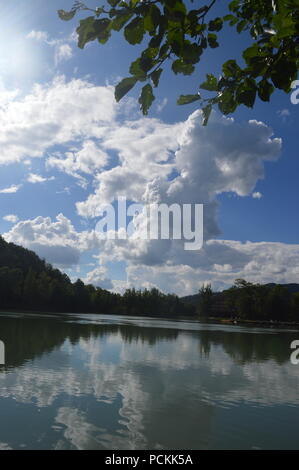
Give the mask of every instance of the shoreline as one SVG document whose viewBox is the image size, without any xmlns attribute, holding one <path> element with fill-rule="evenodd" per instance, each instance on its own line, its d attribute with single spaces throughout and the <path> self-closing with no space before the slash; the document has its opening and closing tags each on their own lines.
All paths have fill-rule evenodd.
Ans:
<svg viewBox="0 0 299 470">
<path fill-rule="evenodd" d="M 269 328 L 281 328 L 285 327 L 288 328 L 292 327 L 299 328 L 299 322 L 279 321 L 240 319 L 224 317 L 225 318 L 213 317 L 187 316 L 181 316 L 159 315 L 152 314 L 150 315 L 134 315 L 127 313 L 106 313 L 84 312 L 63 312 L 43 311 L 21 310 L 12 310 L 7 309 L 3 310 L 0 310 L 0 315 L 7 314 L 13 314 L 48 315 L 58 316 L 69 315 L 100 315 L 123 316 L 143 318 L 165 319 L 175 321 L 194 321 L 202 323 L 210 323 L 225 324 L 234 326 L 255 326 Z"/>
<path fill-rule="evenodd" d="M 206 322 L 212 321 L 213 323 L 217 323 L 235 325 L 239 325 L 256 326 L 277 328 L 294 326 L 295 327 L 299 327 L 299 322 L 293 321 L 295 322 L 286 321 L 264 320 L 237 319 L 233 318 L 224 318 L 214 317 L 210 317 L 205 319 Z"/>
</svg>

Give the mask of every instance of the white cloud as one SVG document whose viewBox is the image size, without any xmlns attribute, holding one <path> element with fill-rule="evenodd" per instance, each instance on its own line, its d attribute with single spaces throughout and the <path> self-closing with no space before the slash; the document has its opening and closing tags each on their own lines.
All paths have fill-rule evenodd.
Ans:
<svg viewBox="0 0 299 470">
<path fill-rule="evenodd" d="M 199 252 L 191 254 L 189 258 L 180 246 L 172 247 L 172 251 L 165 250 L 162 243 L 157 243 L 155 251 L 148 253 L 146 245 L 134 243 L 130 245 L 126 240 L 112 241 L 102 241 L 97 238 L 97 234 L 93 231 L 77 231 L 68 219 L 60 213 L 53 222 L 49 217 L 38 217 L 32 220 L 20 221 L 8 232 L 3 235 L 7 241 L 17 243 L 35 251 L 42 257 L 56 265 L 65 267 L 79 264 L 80 254 L 90 250 L 99 250 L 98 259 L 102 262 L 125 259 L 128 263 L 127 272 L 128 282 L 111 281 L 107 276 L 107 267 L 103 264 L 98 265 L 85 275 L 84 281 L 106 288 L 119 291 L 128 286 L 133 286 L 140 288 L 156 286 L 167 292 L 175 292 L 181 295 L 186 295 L 197 291 L 202 283 L 211 282 L 214 289 L 220 290 L 233 284 L 234 280 L 241 277 L 253 282 L 275 282 L 282 283 L 298 281 L 299 269 L 299 245 L 269 242 L 250 242 L 242 243 L 237 241 L 221 240 L 209 240 Z"/>
<path fill-rule="evenodd" d="M 166 125 L 155 119 L 151 119 L 126 122 L 117 128 L 112 128 L 102 136 L 102 146 L 106 149 L 118 150 L 119 163 L 113 168 L 96 175 L 97 187 L 94 193 L 89 195 L 86 201 L 77 203 L 78 213 L 83 216 L 96 216 L 100 205 L 105 202 L 111 202 L 119 196 L 124 196 L 137 202 L 146 202 L 204 204 L 204 236 L 206 242 L 220 234 L 217 215 L 218 209 L 217 195 L 226 192 L 232 192 L 240 196 L 251 195 L 258 180 L 264 177 L 264 162 L 277 159 L 280 153 L 281 140 L 273 137 L 272 130 L 264 124 L 253 120 L 240 124 L 230 119 L 213 114 L 207 127 L 201 126 L 201 112 L 197 111 L 190 116 L 186 122 L 173 125 Z M 227 265 L 234 264 L 235 271 L 240 272 L 251 259 L 242 249 L 236 250 L 234 246 L 217 244 L 210 245 L 206 243 L 203 249 L 195 253 L 184 250 L 183 241 L 179 240 L 130 240 L 102 241 L 101 262 L 105 262 L 112 257 L 117 260 L 127 260 L 130 270 L 146 267 L 171 266 L 170 270 L 182 273 L 189 266 L 195 280 L 202 271 L 218 280 L 217 273 L 210 272 L 213 265 Z M 162 276 L 154 275 L 152 283 L 158 280 L 163 285 Z M 174 171 L 174 177 L 168 177 Z"/>
<path fill-rule="evenodd" d="M 107 165 L 108 161 L 108 157 L 107 153 L 97 146 L 95 142 L 91 140 L 85 140 L 80 149 L 66 152 L 64 156 L 60 154 L 48 157 L 46 163 L 48 167 L 56 168 L 80 180 L 82 185 L 86 187 L 86 181 L 80 173 L 84 173 L 90 175 L 96 173 Z"/>
<path fill-rule="evenodd" d="M 25 97 L 14 96 L 0 112 L 0 164 L 8 163 L 48 154 L 46 165 L 73 176 L 86 188 L 88 176 L 96 188 L 86 199 L 77 203 L 77 210 L 80 216 L 94 217 L 101 203 L 114 201 L 120 195 L 137 202 L 192 203 L 203 203 L 205 216 L 204 224 L 206 244 L 198 253 L 186 252 L 181 241 L 162 240 L 154 241 L 100 241 L 93 231 L 78 232 L 67 218 L 60 214 L 53 223 L 47 216 L 18 222 L 4 237 L 32 249 L 49 261 L 62 266 L 78 264 L 81 252 L 92 249 L 100 250 L 101 262 L 113 259 L 128 261 L 128 280 L 131 285 L 144 286 L 156 285 L 166 290 L 185 294 L 196 291 L 200 283 L 211 281 L 216 289 L 230 285 L 236 277 L 245 277 L 250 280 L 285 282 L 295 280 L 298 275 L 297 245 L 243 244 L 238 242 L 213 240 L 220 232 L 217 214 L 219 208 L 217 196 L 228 191 L 241 196 L 261 197 L 261 193 L 254 191 L 257 181 L 264 177 L 264 163 L 279 158 L 282 140 L 274 137 L 271 129 L 263 123 L 253 120 L 241 124 L 213 112 L 208 127 L 201 126 L 201 114 L 197 110 L 185 122 L 167 124 L 158 119 L 142 118 L 120 121 L 118 113 L 126 109 L 126 104 L 116 105 L 112 87 L 96 86 L 86 80 L 72 80 L 67 82 L 61 76 L 48 85 L 38 85 Z M 101 265 L 86 275 L 86 281 L 110 285 Z M 43 182 L 45 177 L 31 173 L 30 182 Z M 6 193 L 15 192 L 20 186 L 15 185 L 0 191 Z M 51 152 L 53 145 L 66 146 L 58 152 Z M 107 168 L 112 153 L 114 166 Z"/>
<path fill-rule="evenodd" d="M 104 87 L 96 86 L 85 80 L 76 79 L 66 82 L 64 77 L 57 77 L 49 85 L 37 85 L 33 88 L 32 92 L 24 97 L 10 101 L 4 108 L 0 109 L 0 164 L 6 164 L 43 156 L 46 150 L 50 150 L 53 145 L 65 145 L 71 142 L 100 137 L 104 127 L 112 124 L 117 113 L 112 87 Z"/>
<path fill-rule="evenodd" d="M 11 214 L 9 214 L 5 216 L 4 215 L 3 220 L 4 220 L 11 223 L 16 223 L 19 219 L 17 215 Z"/>
<path fill-rule="evenodd" d="M 43 177 L 40 175 L 34 173 L 30 173 L 27 178 L 27 180 L 28 182 L 33 184 L 40 183 L 52 180 L 55 178 L 53 177 L 47 178 Z"/>
<path fill-rule="evenodd" d="M 257 191 L 257 192 L 252 193 L 252 197 L 256 199 L 261 199 L 262 197 L 262 193 L 261 193 Z"/>
<path fill-rule="evenodd" d="M 57 46 L 55 52 L 55 63 L 57 64 L 63 61 L 71 59 L 73 55 L 73 51 L 71 46 L 68 44 L 61 44 Z"/>
<path fill-rule="evenodd" d="M 158 103 L 157 106 L 157 111 L 158 113 L 162 112 L 163 108 L 164 109 L 168 102 L 168 99 L 167 98 L 163 98 L 163 100 Z"/>
<path fill-rule="evenodd" d="M 6 188 L 1 189 L 0 192 L 0 193 L 5 194 L 15 193 L 20 189 L 22 185 L 21 184 L 19 185 L 12 185 Z"/>
<path fill-rule="evenodd" d="M 197 263 L 189 264 L 179 264 L 174 260 L 173 264 L 164 263 L 151 266 L 131 263 L 127 269 L 129 285 L 142 288 L 146 287 L 148 283 L 161 288 L 166 292 L 175 292 L 181 295 L 186 295 L 197 292 L 202 283 L 211 283 L 214 289 L 221 290 L 232 285 L 236 278 L 244 278 L 249 281 L 262 283 L 273 282 L 281 283 L 298 282 L 299 268 L 299 245 L 265 242 L 248 242 L 244 243 L 226 240 L 210 240 L 202 250 L 198 252 Z"/>
<path fill-rule="evenodd" d="M 282 119 L 284 121 L 291 115 L 291 111 L 290 113 L 289 109 L 285 108 L 284 109 L 278 110 L 277 113 Z"/>
<path fill-rule="evenodd" d="M 33 39 L 39 41 L 46 42 L 48 39 L 48 33 L 44 31 L 33 30 L 29 33 L 28 33 L 26 37 L 30 39 Z"/>
<path fill-rule="evenodd" d="M 84 279 L 83 277 L 83 281 L 87 284 L 92 284 L 98 287 L 100 287 L 104 289 L 111 289 L 113 288 L 113 284 L 111 280 L 107 278 L 107 268 L 103 266 L 99 266 L 88 273 Z"/>
<path fill-rule="evenodd" d="M 54 48 L 54 62 L 56 67 L 60 62 L 71 59 L 73 56 L 73 50 L 69 43 L 69 42 L 73 43 L 73 34 L 69 38 L 57 39 L 51 39 L 48 34 L 48 33 L 44 31 L 33 30 L 27 34 L 26 38 L 35 40 L 43 43 L 53 48 Z"/>
<path fill-rule="evenodd" d="M 41 257 L 56 265 L 65 266 L 78 265 L 81 252 L 87 250 L 95 245 L 93 238 L 93 234 L 88 232 L 77 232 L 70 221 L 63 214 L 59 214 L 53 223 L 49 217 L 44 217 L 40 216 L 31 220 L 20 221 L 8 232 L 3 235 L 6 240 L 21 245 L 34 251 Z"/>
<path fill-rule="evenodd" d="M 12 101 L 18 96 L 20 92 L 18 89 L 14 90 L 7 90 L 3 87 L 2 86 L 1 79 L 0 81 L 0 108 L 4 109 L 5 110 L 8 103 Z"/>
<path fill-rule="evenodd" d="M 184 124 L 166 124 L 156 119 L 140 119 L 129 121 L 106 128 L 101 137 L 102 147 L 107 151 L 117 152 L 119 163 L 112 168 L 96 175 L 97 189 L 86 201 L 80 202 L 77 206 L 79 214 L 86 216 L 93 216 L 96 212 L 99 204 L 112 201 L 121 195 L 136 201 L 141 201 L 147 184 L 155 178 L 162 177 L 165 181 L 174 168 L 174 153 L 178 146 L 177 135 Z"/>
<path fill-rule="evenodd" d="M 156 119 L 141 119 L 134 121 L 128 121 L 117 127 L 111 126 L 102 136 L 102 145 L 104 149 L 118 151 L 119 163 L 115 167 L 96 175 L 97 187 L 95 193 L 90 195 L 87 200 L 77 203 L 78 214 L 86 216 L 95 216 L 97 207 L 102 203 L 111 202 L 119 196 L 124 196 L 137 202 L 157 200 L 168 203 L 178 202 L 183 203 L 205 203 L 207 207 L 206 224 L 207 232 L 211 237 L 220 233 L 216 222 L 217 207 L 216 196 L 224 192 L 234 192 L 241 196 L 250 195 L 258 180 L 264 177 L 264 161 L 277 159 L 280 153 L 281 141 L 272 136 L 272 130 L 262 122 L 252 121 L 239 124 L 232 119 L 220 117 L 215 112 L 206 128 L 201 125 L 200 111 L 197 111 L 190 116 L 186 122 L 171 125 L 167 125 Z M 169 176 L 174 170 L 178 176 L 169 180 Z"/>
</svg>

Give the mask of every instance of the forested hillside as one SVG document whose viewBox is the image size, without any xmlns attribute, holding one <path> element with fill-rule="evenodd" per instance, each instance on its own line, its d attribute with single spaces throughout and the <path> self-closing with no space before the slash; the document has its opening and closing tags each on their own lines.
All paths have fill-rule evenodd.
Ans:
<svg viewBox="0 0 299 470">
<path fill-rule="evenodd" d="M 68 276 L 38 257 L 34 252 L 12 243 L 7 243 L 0 235 L 0 309 L 15 309 L 35 311 L 72 312 L 116 313 L 139 315 L 161 315 L 165 314 L 169 315 L 192 314 L 196 310 L 191 306 L 187 306 L 175 295 L 166 295 L 155 289 L 140 291 L 133 289 L 129 289 L 122 295 L 111 292 L 92 285 L 86 285 L 79 279 L 73 284 Z"/>
<path fill-rule="evenodd" d="M 232 287 L 221 292 L 213 292 L 210 285 L 202 286 L 198 294 L 181 298 L 187 305 L 191 305 L 196 308 L 199 315 L 204 317 L 235 318 L 246 320 L 279 321 L 299 322 L 299 285 L 294 283 L 282 285 L 272 283 L 263 285 L 249 282 L 243 279 L 236 279 L 235 283 Z"/>
</svg>

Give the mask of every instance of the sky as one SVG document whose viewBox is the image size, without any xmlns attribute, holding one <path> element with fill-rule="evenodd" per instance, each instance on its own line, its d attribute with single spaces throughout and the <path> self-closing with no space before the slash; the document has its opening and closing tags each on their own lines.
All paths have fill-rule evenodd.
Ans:
<svg viewBox="0 0 299 470">
<path fill-rule="evenodd" d="M 299 167 L 297 145 L 299 106 L 291 103 L 290 96 L 278 91 L 270 103 L 257 102 L 253 110 L 242 106 L 231 116 L 223 117 L 218 110 L 213 113 L 207 127 L 201 126 L 201 115 L 195 103 L 185 106 L 176 106 L 177 95 L 196 92 L 206 73 L 220 74 L 223 61 L 233 58 L 239 59 L 249 38 L 231 34 L 227 28 L 220 35 L 221 48 L 211 51 L 202 61 L 192 77 L 175 76 L 167 69 L 163 75 L 148 117 L 142 116 L 138 106 L 138 87 L 119 103 L 114 100 L 114 85 L 122 78 L 128 76 L 129 63 L 139 56 L 140 47 L 127 45 L 117 32 L 105 46 L 91 42 L 82 50 L 77 47 L 76 27 L 84 12 L 69 22 L 62 22 L 57 15 L 57 9 L 71 9 L 73 1 L 12 0 L 2 7 L 0 35 L 0 231 L 6 240 L 29 248 L 69 275 L 73 281 L 80 277 L 85 282 L 122 293 L 127 287 L 146 288 L 157 287 L 163 291 L 186 295 L 196 293 L 203 283 L 211 283 L 214 289 L 221 290 L 232 285 L 235 279 L 241 277 L 253 282 L 299 282 L 298 204 L 298 177 Z M 204 246 L 198 251 L 186 251 L 182 240 L 100 240 L 95 232 L 100 204 L 115 203 L 118 197 L 126 197 L 128 201 L 143 203 L 148 202 L 204 204 Z M 98 6 L 97 2 L 91 0 L 87 5 Z"/>
</svg>

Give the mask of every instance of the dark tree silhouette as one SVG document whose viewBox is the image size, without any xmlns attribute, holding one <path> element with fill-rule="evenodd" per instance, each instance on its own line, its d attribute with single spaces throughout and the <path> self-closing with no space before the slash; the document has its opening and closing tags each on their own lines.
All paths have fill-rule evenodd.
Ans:
<svg viewBox="0 0 299 470">
<path fill-rule="evenodd" d="M 7 243 L 0 235 L 0 309 L 14 309 L 36 311 L 72 312 L 115 313 L 137 315 L 191 315 L 195 312 L 194 308 L 184 304 L 176 295 L 164 294 L 157 289 L 143 290 L 128 289 L 123 296 L 92 285 L 86 285 L 79 279 L 73 284 L 67 275 L 54 268 L 49 264 L 42 260 L 33 252 L 12 243 Z"/>
</svg>

